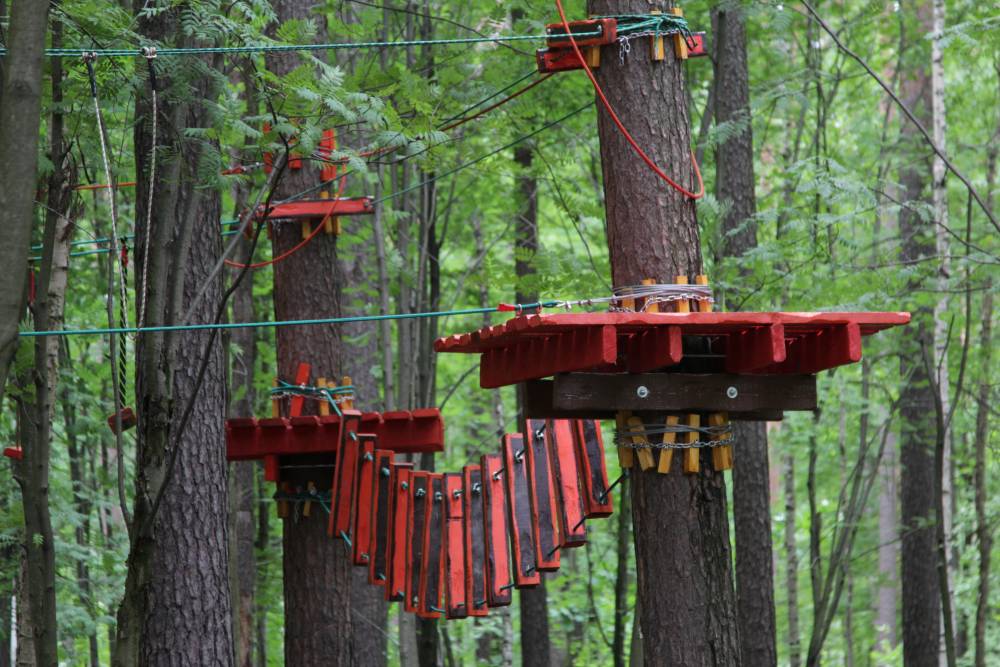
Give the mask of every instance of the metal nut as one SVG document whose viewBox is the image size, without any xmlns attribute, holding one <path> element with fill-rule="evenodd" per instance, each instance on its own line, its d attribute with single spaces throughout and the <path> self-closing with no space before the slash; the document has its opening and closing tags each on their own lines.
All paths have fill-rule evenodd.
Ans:
<svg viewBox="0 0 1000 667">
<path fill-rule="evenodd" d="M 736 399 L 739 393 L 737 388 L 735 386 L 731 386 L 727 388 L 726 393 L 727 397 L 731 399 Z"/>
<path fill-rule="evenodd" d="M 638 398 L 644 399 L 648 397 L 650 393 L 648 388 L 646 386 L 640 385 L 636 391 Z"/>
</svg>

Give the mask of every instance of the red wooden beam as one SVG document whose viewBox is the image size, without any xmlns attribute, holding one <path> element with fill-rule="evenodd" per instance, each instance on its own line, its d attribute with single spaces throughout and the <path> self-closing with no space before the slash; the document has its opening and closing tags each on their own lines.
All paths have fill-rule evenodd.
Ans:
<svg viewBox="0 0 1000 667">
<path fill-rule="evenodd" d="M 386 550 L 386 566 L 387 572 L 386 601 L 402 601 L 405 596 L 405 583 L 407 544 L 407 530 L 410 507 L 410 488 L 412 473 L 412 463 L 399 463 L 392 466 L 391 473 L 391 505 L 392 511 L 389 518 L 388 540 Z"/>
<path fill-rule="evenodd" d="M 440 618 L 442 614 L 441 609 L 443 554 L 442 546 L 444 522 L 444 475 L 433 472 L 430 476 L 428 515 L 423 534 L 423 558 L 420 576 L 418 616 L 422 618 Z"/>
<path fill-rule="evenodd" d="M 376 469 L 375 453 L 376 437 L 370 434 L 359 434 L 360 446 L 355 478 L 353 527 L 352 538 L 352 557 L 354 565 L 367 567 L 371 559 L 370 549 L 371 545 L 372 527 L 371 517 L 373 504 L 373 487 Z"/>
<path fill-rule="evenodd" d="M 503 436 L 502 446 L 504 473 L 502 477 L 506 484 L 506 490 L 508 501 L 510 533 L 515 583 L 517 587 L 534 586 L 540 584 L 540 574 L 537 568 L 534 535 L 535 531 L 529 494 L 529 480 L 524 439 L 521 434 L 507 434 Z"/>
<path fill-rule="evenodd" d="M 616 43 L 617 37 L 617 20 L 613 18 L 603 18 L 574 21 L 569 22 L 569 34 L 574 35 L 574 40 L 578 46 L 597 46 Z M 547 46 L 555 48 L 563 48 L 572 51 L 570 40 L 567 35 L 566 26 L 561 22 L 546 25 Z M 589 34 L 595 32 L 600 33 L 595 35 Z"/>
<path fill-rule="evenodd" d="M 463 502 L 465 537 L 466 583 L 466 598 L 469 602 L 468 616 L 487 616 L 486 544 L 482 476 L 482 469 L 480 465 L 466 465 L 463 469 Z"/>
<path fill-rule="evenodd" d="M 420 600 L 420 578 L 424 557 L 424 531 L 430 509 L 430 472 L 414 471 L 411 476 L 410 503 L 406 540 L 407 550 L 405 582 L 406 595 L 404 601 L 404 609 L 412 614 L 418 611 Z"/>
<path fill-rule="evenodd" d="M 342 441 L 337 453 L 331 488 L 331 508 L 327 533 L 332 537 L 351 540 L 352 523 L 352 512 L 354 507 L 355 477 L 357 470 L 357 463 L 361 448 L 360 441 L 355 429 L 361 415 L 356 411 L 344 411 L 345 426 L 342 430 Z"/>
<path fill-rule="evenodd" d="M 687 38 L 686 38 L 688 50 L 688 57 L 703 57 L 708 55 L 707 49 L 706 36 L 706 32 L 694 32 Z"/>
<path fill-rule="evenodd" d="M 445 508 L 444 531 L 445 610 L 447 618 L 452 619 L 464 618 L 468 616 L 471 604 L 466 592 L 467 575 L 466 562 L 466 546 L 465 519 L 463 492 L 463 475 L 459 473 L 448 473 L 444 479 Z"/>
<path fill-rule="evenodd" d="M 487 350 L 483 355 L 480 367 L 480 383 L 483 388 L 494 388 L 564 372 L 578 371 L 617 362 L 617 350 L 616 332 L 613 326 L 574 328 L 562 334 L 522 338 L 508 347 Z"/>
<path fill-rule="evenodd" d="M 410 411 L 395 411 L 383 413 L 365 413 L 362 417 L 360 429 L 364 432 L 370 432 L 378 435 L 380 447 L 400 453 L 422 453 L 441 452 L 444 448 L 444 429 L 443 420 L 438 408 L 427 408 Z"/>
<path fill-rule="evenodd" d="M 349 198 L 337 198 L 302 200 L 278 204 L 271 206 L 267 214 L 267 219 L 322 219 L 328 217 L 359 215 L 368 215 L 374 213 L 373 197 L 351 197 Z M 263 207 L 259 210 L 259 215 L 263 213 Z"/>
<path fill-rule="evenodd" d="M 563 71 L 569 71 L 582 69 L 582 65 L 574 50 L 570 48 L 568 49 L 559 48 L 555 49 L 545 48 L 536 51 L 536 64 L 539 73 L 553 73 Z"/>
<path fill-rule="evenodd" d="M 613 514 L 613 503 L 607 492 L 609 484 L 605 461 L 605 452 L 599 422 L 587 419 L 573 420 L 574 442 L 580 467 L 580 478 L 584 508 L 584 513 L 587 518 L 605 517 Z"/>
<path fill-rule="evenodd" d="M 9 448 L 5 448 L 3 452 L 4 456 L 13 460 L 17 460 L 19 461 L 23 460 L 23 449 L 20 447 L 13 447 Z"/>
<path fill-rule="evenodd" d="M 503 478 L 503 461 L 500 454 L 481 456 L 483 495 L 484 530 L 486 538 L 487 605 L 491 607 L 506 606 L 510 604 L 512 596 L 509 538 L 510 532 L 507 513 L 507 499 L 506 488 Z"/>
<path fill-rule="evenodd" d="M 302 362 L 298 365 L 295 378 L 295 384 L 301 387 L 306 385 L 309 381 L 311 370 L 310 364 Z M 290 402 L 289 417 L 298 417 L 302 415 L 305 397 L 302 395 L 292 395 Z"/>
<path fill-rule="evenodd" d="M 557 547 L 559 530 L 555 481 L 550 464 L 550 456 L 545 436 L 545 421 L 528 419 L 527 423 L 526 444 L 526 461 L 529 478 L 531 482 L 529 486 L 529 498 L 531 506 L 534 543 L 538 570 L 553 571 L 558 569 L 560 564 L 560 553 Z"/>
<path fill-rule="evenodd" d="M 726 346 L 726 371 L 732 373 L 746 373 L 782 362 L 786 359 L 785 332 L 784 325 L 779 322 L 769 325 L 749 328 L 729 334 Z"/>
<path fill-rule="evenodd" d="M 662 367 L 674 365 L 680 362 L 682 358 L 682 343 L 681 328 L 675 325 L 663 327 L 652 328 L 636 333 L 625 340 L 624 348 L 627 370 L 631 373 L 639 373 L 652 371 Z"/>
<path fill-rule="evenodd" d="M 860 327 L 857 323 L 851 322 L 824 328 L 792 339 L 788 344 L 786 359 L 764 369 L 774 373 L 811 374 L 839 366 L 854 363 L 860 360 L 862 355 L 862 348 Z"/>
<path fill-rule="evenodd" d="M 579 481 L 579 470 L 574 443 L 573 425 L 569 420 L 550 420 L 546 422 L 546 437 L 557 490 L 559 527 L 560 527 L 558 545 L 563 548 L 583 546 L 586 541 L 586 527 L 583 522 L 584 516 Z"/>
<path fill-rule="evenodd" d="M 372 498 L 370 518 L 371 526 L 371 534 L 369 544 L 369 584 L 379 586 L 385 586 L 388 578 L 387 556 L 392 510 L 392 473 L 394 453 L 388 450 L 376 449 L 375 454 L 374 479 L 372 485 Z"/>
</svg>

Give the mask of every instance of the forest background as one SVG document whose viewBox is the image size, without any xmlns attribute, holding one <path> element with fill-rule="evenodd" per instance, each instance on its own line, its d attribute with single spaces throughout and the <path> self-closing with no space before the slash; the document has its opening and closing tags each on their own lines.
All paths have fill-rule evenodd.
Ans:
<svg viewBox="0 0 1000 667">
<path fill-rule="evenodd" d="M 685 4 L 691 29 L 708 31 L 710 53 L 719 6 L 745 19 L 751 104 L 747 112 L 717 123 L 719 57 L 688 61 L 684 75 L 695 151 L 709 194 L 697 204 L 703 254 L 720 306 L 733 310 L 909 310 L 929 317 L 867 340 L 864 362 L 820 376 L 820 410 L 768 424 L 776 647 L 779 664 L 902 665 L 905 629 L 899 568 L 901 540 L 916 526 L 901 519 L 900 480 L 913 432 L 942 441 L 941 490 L 957 665 L 1000 662 L 1000 626 L 991 535 L 997 520 L 996 383 L 990 373 L 999 231 L 953 174 L 934 170 L 931 149 L 873 78 L 796 3 Z M 490 41 L 493 36 L 540 35 L 557 16 L 549 3 L 308 1 L 305 16 L 278 20 L 292 0 L 207 0 L 187 3 L 62 0 L 51 3 L 46 32 L 49 47 L 134 48 L 151 42 L 139 25 L 174 15 L 172 44 L 211 46 L 410 41 L 410 45 L 302 52 L 294 68 L 277 76 L 261 53 L 214 52 L 202 58 L 158 55 L 152 65 L 168 84 L 166 105 L 210 93 L 197 123 L 176 114 L 158 155 L 168 165 L 182 141 L 199 144 L 198 188 L 220 193 L 223 243 L 248 205 L 272 184 L 260 168 L 220 176 L 227 167 L 259 164 L 265 151 L 280 155 L 289 134 L 308 155 L 332 126 L 348 171 L 345 194 L 376 197 L 374 216 L 342 218 L 336 248 L 337 297 L 302 275 L 310 299 L 338 298 L 343 314 L 405 313 L 494 306 L 527 295 L 560 300 L 604 296 L 611 290 L 593 90 L 580 72 L 555 75 L 516 99 L 450 132 L 439 129 L 534 79 L 534 51 L 544 40 Z M 115 411 L 114 336 L 60 338 L 52 417 L 48 499 L 53 529 L 58 660 L 65 665 L 109 663 L 130 543 L 124 522 L 134 504 L 135 430 L 117 443 L 105 420 Z M 905 2 L 842 1 L 814 5 L 845 46 L 858 54 L 919 117 L 992 211 L 1000 138 L 1000 6 L 962 0 Z M 629 514 L 594 524 L 586 548 L 569 552 L 540 600 L 549 631 L 542 662 L 525 636 L 524 602 L 484 619 L 433 625 L 442 664 L 627 664 L 640 646 Z M 81 329 L 107 326 L 112 212 L 107 190 L 67 187 L 107 182 L 86 63 L 77 56 L 45 60 L 31 262 L 51 253 L 69 263 L 61 327 Z M 446 420 L 446 449 L 432 465 L 450 471 L 497 447 L 498 435 L 517 428 L 515 391 L 479 389 L 475 359 L 431 352 L 433 338 L 503 320 L 500 314 L 452 316 L 412 323 L 359 323 L 339 328 L 344 364 L 365 410 L 440 405 Z M 235 654 L 243 664 L 283 665 L 282 521 L 275 517 L 271 488 L 255 465 L 239 464 L 211 490 L 227 521 Z M 24 603 L 30 546 L 17 463 L 0 461 L 0 667 L 31 663 L 31 616 Z M 114 181 L 143 180 L 133 141 L 139 116 L 148 110 L 150 79 L 146 59 L 132 56 L 92 62 Z M 248 344 L 224 334 L 229 415 L 268 414 L 277 361 L 275 330 L 259 327 Z M 722 223 L 733 203 L 716 197 L 719 147 L 752 132 L 757 213 L 737 226 L 756 233 L 756 247 L 732 258 Z M 38 365 L 34 340 L 21 339 L 5 394 L 0 443 L 21 443 Z M 420 631 L 392 609 L 369 630 L 383 635 L 386 664 L 418 665 Z M 269 267 L 245 276 L 252 289 L 228 319 L 270 320 L 276 306 Z M 117 229 L 129 248 L 132 274 L 140 265 L 132 234 L 145 215 L 141 187 L 115 190 Z M 928 359 L 923 416 L 906 409 L 907 357 Z M 136 341 L 124 339 L 125 402 L 135 393 Z M 0 0 L 0 40 L 10 45 L 7 1 Z M 129 277 L 129 321 L 138 321 L 135 275 Z M 646 57 L 643 43 L 628 53 L 605 49 L 604 58 Z M 42 233 L 54 207 L 60 220 L 54 238 Z M 363 156 L 372 147 L 397 146 L 389 156 Z M 609 477 L 619 476 L 617 459 L 608 447 Z M 570 18 L 585 14 L 582 3 L 570 2 Z M 62 151 L 51 146 L 57 121 Z M 456 38 L 474 43 L 421 44 Z M 266 241 L 253 259 L 270 257 Z M 934 483 L 921 490 L 932 503 Z"/>
</svg>

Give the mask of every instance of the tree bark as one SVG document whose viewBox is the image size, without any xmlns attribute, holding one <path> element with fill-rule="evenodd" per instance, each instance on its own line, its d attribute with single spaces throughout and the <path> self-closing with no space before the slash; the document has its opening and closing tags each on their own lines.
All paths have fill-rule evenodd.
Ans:
<svg viewBox="0 0 1000 667">
<path fill-rule="evenodd" d="M 796 493 L 794 455 L 790 453 L 785 455 L 783 468 L 784 490 L 784 544 L 786 560 L 786 583 L 789 663 L 790 667 L 798 667 L 801 663 L 801 640 L 799 628 L 798 589 L 798 555 L 796 541 Z"/>
<path fill-rule="evenodd" d="M 615 667 L 625 667 L 628 663 L 628 657 L 625 649 L 626 637 L 626 623 L 628 612 L 629 562 L 630 525 L 629 520 L 631 512 L 630 493 L 630 480 L 626 478 L 621 481 L 618 505 L 616 535 L 616 553 L 615 604 L 614 609 L 615 619 L 612 646 L 612 656 Z"/>
<path fill-rule="evenodd" d="M 10 14 L 10 30 L 7 40 L 8 53 L 3 59 L 3 76 L 0 112 L 0 164 L 7 165 L 4 176 L 0 181 L 0 266 L 5 267 L 6 278 L 0 291 L 0 398 L 2 398 L 10 365 L 17 346 L 18 327 L 23 311 L 26 286 L 36 184 L 38 145 L 40 133 L 43 66 L 43 50 L 45 46 L 49 2 L 20 1 L 13 4 Z"/>
<path fill-rule="evenodd" d="M 882 653 L 888 653 L 897 645 L 897 604 L 898 594 L 899 524 L 897 506 L 897 484 L 898 468 L 895 451 L 898 444 L 894 433 L 890 433 L 885 457 L 879 469 L 880 485 L 879 496 L 878 545 L 878 564 L 879 582 L 876 605 L 877 650 Z"/>
<path fill-rule="evenodd" d="M 900 370 L 904 383 L 900 397 L 901 435 L 901 532 L 902 632 L 904 664 L 908 667 L 932 667 L 938 664 L 941 613 L 937 569 L 934 490 L 935 403 L 922 352 L 933 349 L 933 314 L 930 308 L 919 305 L 914 309 L 912 323 L 906 330 L 900 357 Z M 903 188 L 905 201 L 921 201 L 929 179 L 930 168 L 922 146 L 913 124 L 905 123 L 900 131 L 905 149 L 911 150 L 898 175 Z M 902 97 L 917 116 L 925 123 L 931 113 L 930 82 L 925 64 L 930 58 L 920 58 L 916 54 L 927 54 L 922 44 L 909 45 L 914 50 L 917 64 L 903 72 L 901 83 Z M 902 237 L 901 259 L 906 262 L 916 262 L 934 253 L 933 232 L 912 208 L 904 207 L 900 213 L 900 229 Z M 917 6 L 917 12 L 927 23 L 930 1 Z M 920 288 L 921 280 L 916 276 L 909 283 L 910 291 Z"/>
<path fill-rule="evenodd" d="M 682 475 L 678 456 L 675 469 L 666 475 L 637 473 L 633 478 L 633 514 L 644 659 L 646 665 L 731 665 L 740 663 L 735 593 L 733 583 L 723 475 L 713 472 L 705 451 L 701 474 Z M 603 108 L 598 115 L 612 277 L 615 286 L 636 285 L 645 277 L 667 283 L 675 276 L 702 273 L 699 235 L 694 203 L 668 187 L 640 162 Z M 668 165 L 677 181 L 690 185 L 694 180 L 690 159 L 690 133 L 681 63 L 668 55 L 666 60 L 651 63 L 644 49 L 636 49 L 624 63 L 613 57 L 604 59 L 596 74 L 610 102 L 638 142 L 659 165 Z M 588 0 L 589 14 L 647 13 L 658 5 L 646 0 Z"/>
<path fill-rule="evenodd" d="M 233 654 L 228 568 L 227 483 L 224 424 L 226 409 L 224 360 L 221 340 L 207 331 L 143 335 L 137 339 L 136 400 L 138 417 L 134 507 L 125 595 L 119 608 L 114 666 L 196 664 L 230 666 Z M 189 322 L 213 322 L 221 297 L 221 280 L 211 272 L 221 252 L 218 224 L 221 214 L 219 192 L 201 188 L 199 174 L 215 167 L 217 147 L 203 139 L 180 134 L 180 128 L 209 129 L 209 107 L 216 95 L 215 76 L 203 76 L 203 68 L 217 68 L 217 59 L 204 59 L 196 67 L 159 69 L 158 133 L 155 156 L 157 162 L 152 209 L 147 203 L 153 145 L 151 96 L 148 82 L 137 95 L 134 135 L 136 166 L 136 248 L 149 248 L 148 262 L 138 254 L 137 294 L 146 300 L 144 326 L 181 323 L 189 310 Z M 182 6 L 138 19 L 139 30 L 150 42 L 190 47 L 206 45 L 181 29 Z M 183 412 L 189 404 L 195 406 L 185 431 L 180 433 Z M 137 15 L 144 7 L 143 0 L 134 1 Z M 173 97 L 174 90 L 185 90 L 184 98 Z M 204 298 L 193 304 L 204 286 Z M 204 362 L 205 376 L 197 378 Z"/>
</svg>

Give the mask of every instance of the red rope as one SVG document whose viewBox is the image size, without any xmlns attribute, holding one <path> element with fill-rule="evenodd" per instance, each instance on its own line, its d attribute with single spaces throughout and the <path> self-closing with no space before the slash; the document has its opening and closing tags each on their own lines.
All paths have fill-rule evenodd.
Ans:
<svg viewBox="0 0 1000 667">
<path fill-rule="evenodd" d="M 697 200 L 703 197 L 705 192 L 702 177 L 693 151 L 691 151 L 691 160 L 698 183 L 699 189 L 697 193 L 691 192 L 669 177 L 646 153 L 627 130 L 608 100 L 582 53 L 572 32 L 565 12 L 561 0 L 555 0 L 556 7 L 571 45 L 603 106 L 618 129 L 637 154 L 653 172 L 678 192 L 693 200 Z"/>
</svg>

